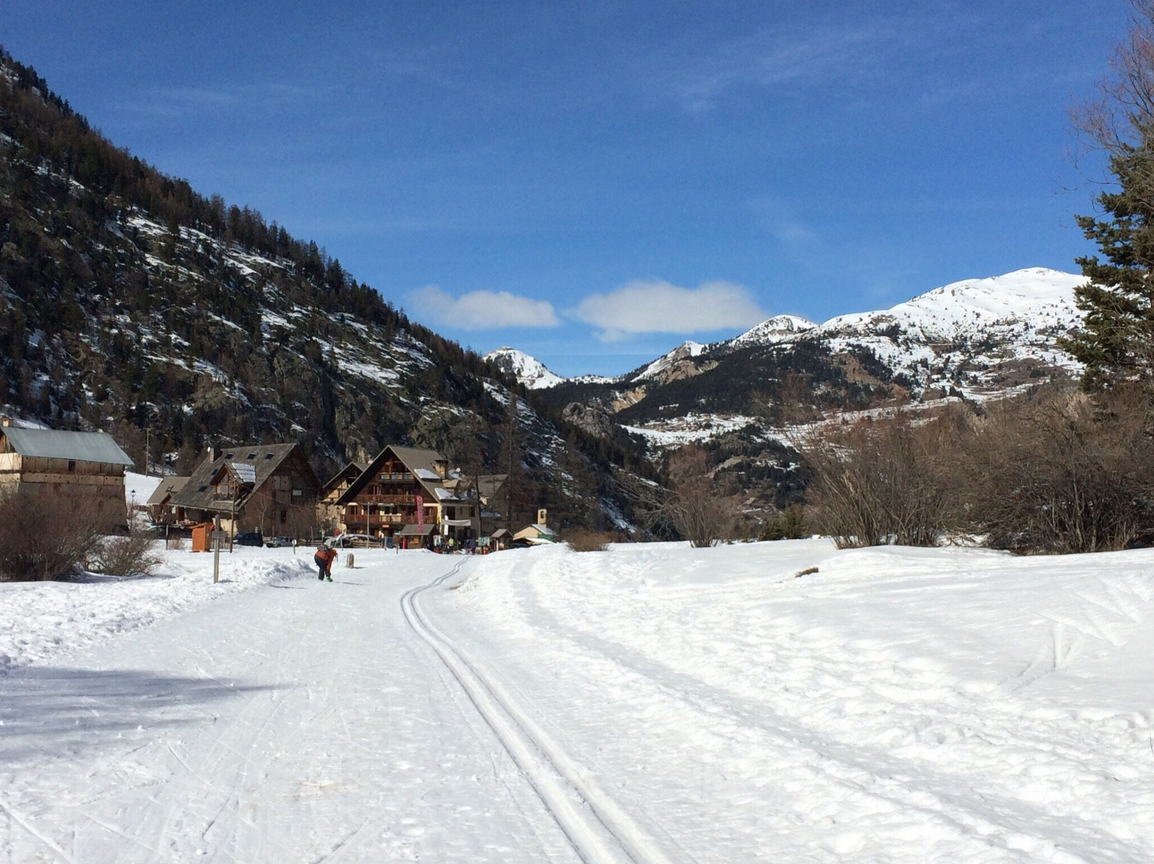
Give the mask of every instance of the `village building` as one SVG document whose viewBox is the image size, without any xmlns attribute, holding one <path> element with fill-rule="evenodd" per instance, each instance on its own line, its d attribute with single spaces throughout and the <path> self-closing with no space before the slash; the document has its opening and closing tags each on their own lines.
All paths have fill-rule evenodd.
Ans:
<svg viewBox="0 0 1154 864">
<path fill-rule="evenodd" d="M 298 444 L 271 444 L 239 447 L 212 447 L 181 489 L 172 496 L 170 505 L 182 512 L 185 522 L 198 523 L 219 519 L 225 533 L 258 532 L 265 536 L 287 536 L 309 540 L 318 532 L 317 503 L 321 485 Z"/>
<path fill-rule="evenodd" d="M 537 514 L 537 521 L 515 533 L 513 537 L 513 541 L 526 541 L 533 544 L 552 543 L 557 541 L 557 534 L 546 525 L 547 513 L 546 509 L 538 509 Z"/>
<path fill-rule="evenodd" d="M 381 538 L 396 537 L 404 548 L 428 547 L 451 538 L 457 542 L 477 537 L 480 527 L 480 507 L 468 480 L 450 471 L 446 458 L 434 450 L 387 445 L 337 500 L 341 508 L 341 529 L 347 532 Z"/>
<path fill-rule="evenodd" d="M 0 498 L 17 493 L 51 497 L 74 512 L 91 513 L 105 530 L 124 531 L 127 526 L 127 509 L 125 491 L 125 470 L 134 463 L 109 435 L 99 432 L 80 432 L 14 427 L 5 419 L 0 421 Z"/>
<path fill-rule="evenodd" d="M 523 490 L 519 484 L 511 484 L 507 473 L 478 476 L 476 483 L 481 503 L 480 533 L 484 536 L 492 536 L 500 528 L 509 529 L 518 524 L 522 525 L 533 518 L 536 504 Z"/>
<path fill-rule="evenodd" d="M 340 530 L 342 510 L 339 500 L 352 484 L 368 467 L 368 463 L 354 461 L 350 461 L 321 487 L 318 500 L 318 516 L 325 533 L 332 534 Z"/>
<path fill-rule="evenodd" d="M 186 521 L 183 509 L 174 507 L 172 503 L 173 496 L 183 488 L 189 478 L 180 476 L 170 476 L 163 478 L 147 501 L 146 506 L 149 516 L 154 524 L 163 525 L 170 525 Z"/>
</svg>

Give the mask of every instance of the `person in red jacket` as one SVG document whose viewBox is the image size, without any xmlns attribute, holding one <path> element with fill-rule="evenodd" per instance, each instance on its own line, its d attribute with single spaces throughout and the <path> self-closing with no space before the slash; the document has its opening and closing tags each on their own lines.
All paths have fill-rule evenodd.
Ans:
<svg viewBox="0 0 1154 864">
<path fill-rule="evenodd" d="M 317 551 L 314 556 L 314 561 L 318 567 L 318 580 L 326 580 L 332 583 L 331 572 L 332 561 L 337 557 L 337 551 L 326 542 Z"/>
</svg>

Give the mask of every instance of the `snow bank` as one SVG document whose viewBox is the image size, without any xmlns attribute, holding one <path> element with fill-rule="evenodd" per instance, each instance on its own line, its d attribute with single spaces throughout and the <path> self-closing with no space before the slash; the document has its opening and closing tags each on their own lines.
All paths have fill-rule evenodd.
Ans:
<svg viewBox="0 0 1154 864">
<path fill-rule="evenodd" d="M 311 550 L 261 549 L 243 547 L 221 557 L 221 583 L 213 584 L 213 555 L 183 551 L 167 551 L 157 576 L 141 578 L 90 577 L 90 581 L 69 582 L 0 583 L 0 675 L 14 667 L 71 657 L 117 634 L 152 625 L 213 600 L 274 581 L 296 577 L 311 569 Z"/>
<path fill-rule="evenodd" d="M 639 830 L 671 860 L 895 862 L 1149 862 L 1154 855 L 1154 551 L 1021 559 L 988 550 L 896 548 L 838 551 L 828 541 L 788 541 L 696 550 L 675 544 L 616 546 L 603 553 L 573 553 L 559 547 L 504 553 L 479 562 L 460 589 L 438 595 L 434 613 L 494 680 L 518 695 L 521 710 L 554 730 L 565 757 L 632 814 Z"/>
</svg>

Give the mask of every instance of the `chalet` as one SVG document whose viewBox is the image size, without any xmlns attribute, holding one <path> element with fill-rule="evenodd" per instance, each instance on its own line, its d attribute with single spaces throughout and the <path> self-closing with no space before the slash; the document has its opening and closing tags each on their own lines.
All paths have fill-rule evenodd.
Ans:
<svg viewBox="0 0 1154 864">
<path fill-rule="evenodd" d="M 479 528 L 479 506 L 467 480 L 450 472 L 447 460 L 437 451 L 391 445 L 385 448 L 341 495 L 336 503 L 342 508 L 341 523 L 343 530 L 380 537 L 399 537 L 406 548 L 432 545 L 434 536 L 451 537 L 459 541 L 477 536 Z"/>
<path fill-rule="evenodd" d="M 172 498 L 188 481 L 188 477 L 171 476 L 163 478 L 146 503 L 146 507 L 154 524 L 171 524 L 186 521 L 182 508 L 176 508 L 172 506 Z"/>
<path fill-rule="evenodd" d="M 180 490 L 173 495 L 170 506 L 182 510 L 187 521 L 202 522 L 219 518 L 226 532 L 256 531 L 268 536 L 282 535 L 310 538 L 317 530 L 317 501 L 321 486 L 298 444 L 272 444 L 240 447 L 213 447 Z"/>
<path fill-rule="evenodd" d="M 22 428 L 9 425 L 10 421 L 4 420 L 0 422 L 0 498 L 17 493 L 50 496 L 78 509 L 91 510 L 107 530 L 125 530 L 127 523 L 124 470 L 133 465 L 132 461 L 110 436 L 101 432 L 94 433 Z"/>
<path fill-rule="evenodd" d="M 341 508 L 338 502 L 340 498 L 351 485 L 368 467 L 368 463 L 350 461 L 327 482 L 321 487 L 318 499 L 318 513 L 321 524 L 327 532 L 332 533 L 339 529 L 341 522 Z"/>
</svg>

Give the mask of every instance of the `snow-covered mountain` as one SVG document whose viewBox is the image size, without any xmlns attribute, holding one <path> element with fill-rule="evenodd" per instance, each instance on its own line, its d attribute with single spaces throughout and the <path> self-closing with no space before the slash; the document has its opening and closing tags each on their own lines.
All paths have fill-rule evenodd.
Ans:
<svg viewBox="0 0 1154 864">
<path fill-rule="evenodd" d="M 732 348 L 746 347 L 752 345 L 760 345 L 771 344 L 783 341 L 817 326 L 814 322 L 798 316 L 788 315 L 780 315 L 771 318 L 759 324 L 742 334 L 730 340 L 724 344 Z"/>
<path fill-rule="evenodd" d="M 1058 339 L 1073 332 L 1080 320 L 1073 291 L 1085 280 L 1080 275 L 1032 267 L 995 277 L 960 281 L 934 289 L 888 309 L 837 316 L 819 325 L 797 316 L 777 316 L 732 339 L 706 345 L 690 342 L 617 379 L 578 390 L 565 382 L 547 392 L 549 399 L 593 433 L 615 423 L 663 447 L 730 434 L 751 425 L 767 428 L 791 415 L 811 416 L 864 411 L 880 406 L 931 401 L 949 395 L 982 399 L 1055 376 L 1077 374 L 1077 362 L 1058 348 Z"/>
<path fill-rule="evenodd" d="M 534 357 L 522 351 L 509 347 L 502 347 L 485 355 L 483 358 L 491 362 L 504 372 L 513 376 L 522 384 L 531 389 L 539 389 L 551 387 L 561 383 L 565 380 L 551 371 L 542 363 Z"/>
<path fill-rule="evenodd" d="M 1080 319 L 1073 290 L 1086 279 L 1079 275 L 1041 268 L 1029 268 L 999 276 L 947 284 L 886 310 L 838 316 L 807 332 L 807 337 L 821 339 L 833 348 L 852 347 L 867 349 L 897 374 L 902 374 L 926 388 L 946 382 L 964 388 L 997 387 L 998 373 L 1014 363 L 1076 369 L 1076 361 L 1056 348 L 1057 339 L 1075 329 Z"/>
<path fill-rule="evenodd" d="M 671 379 L 677 375 L 677 371 L 682 361 L 698 357 L 707 351 L 708 345 L 692 341 L 685 341 L 676 348 L 647 365 L 639 372 L 628 377 L 630 381 L 634 382 L 658 380 L 663 382 Z"/>
</svg>

